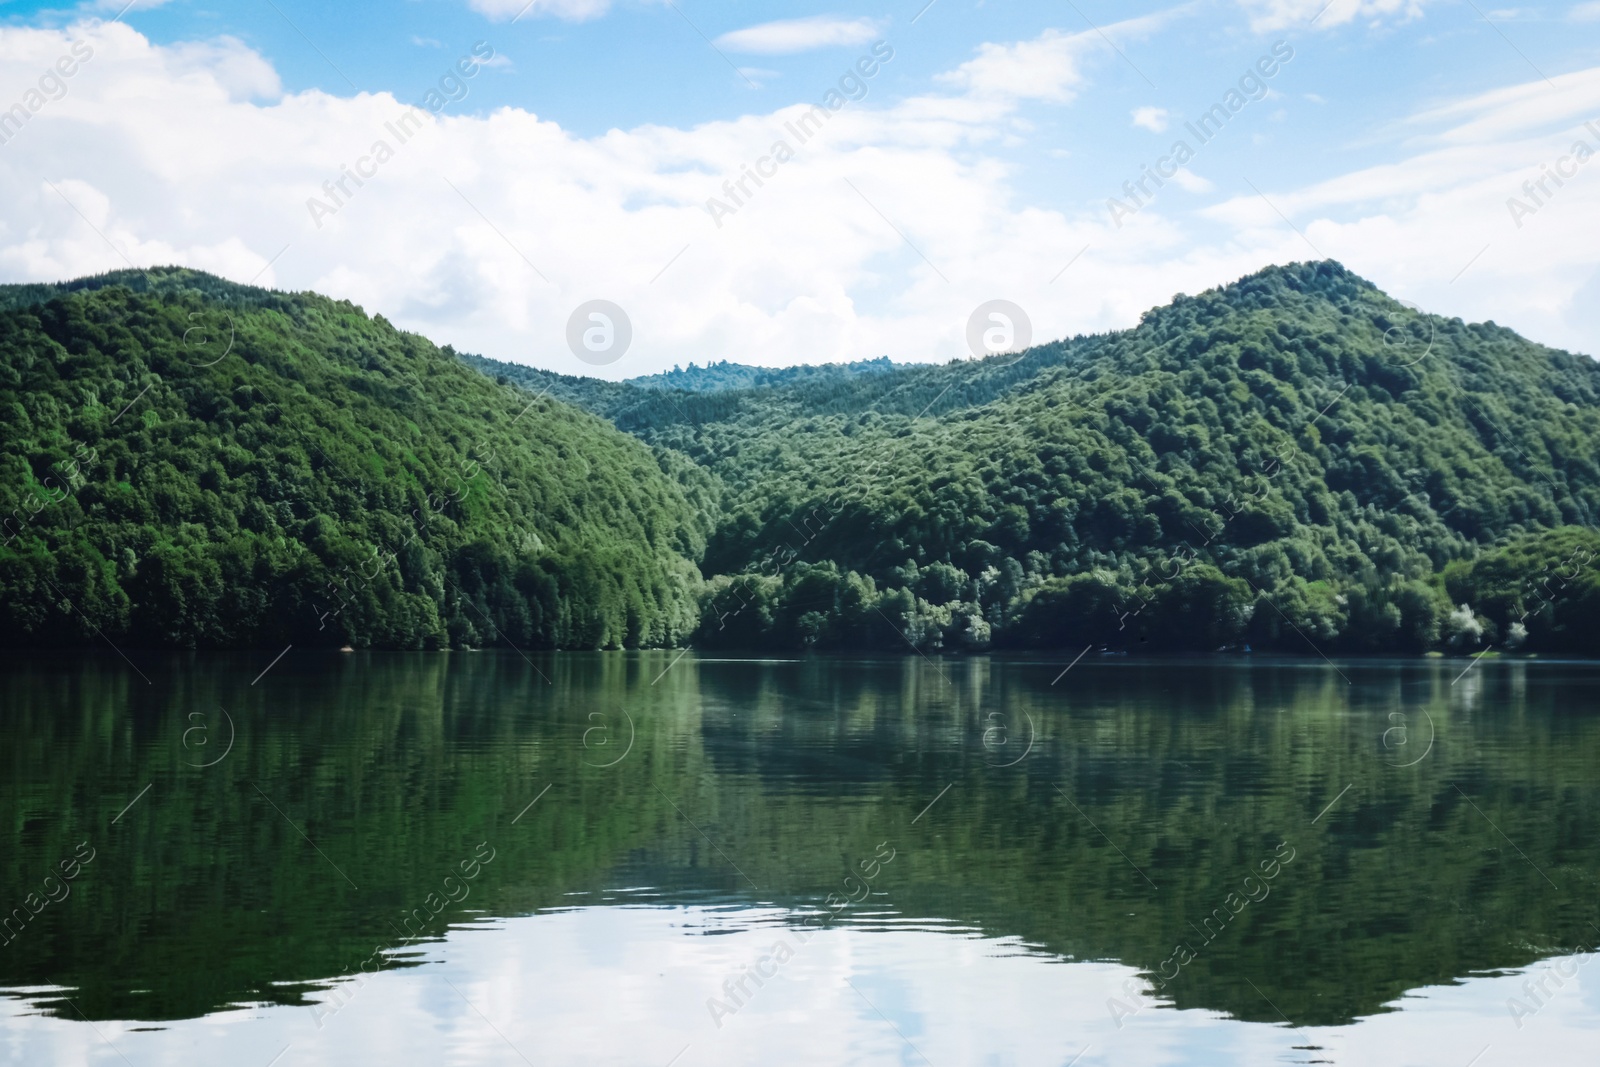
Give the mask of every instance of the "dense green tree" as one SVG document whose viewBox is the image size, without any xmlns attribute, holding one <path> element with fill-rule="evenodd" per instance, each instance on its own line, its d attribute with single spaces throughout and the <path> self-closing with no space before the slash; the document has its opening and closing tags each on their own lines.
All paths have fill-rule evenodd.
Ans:
<svg viewBox="0 0 1600 1067">
<path fill-rule="evenodd" d="M 565 376 L 441 350 L 343 302 L 256 290 L 185 270 L 119 273 L 57 286 L 0 286 L 0 413 L 8 432 L 0 457 L 0 640 L 39 644 L 110 638 L 188 647 L 305 640 L 405 648 L 459 646 L 611 647 L 686 643 L 722 648 L 939 650 L 1090 645 L 1126 649 L 1475 653 L 1490 648 L 1600 654 L 1600 628 L 1588 625 L 1600 564 L 1574 549 L 1600 509 L 1600 370 L 1590 358 L 1541 347 L 1499 327 L 1413 313 L 1334 262 L 1273 268 L 1147 313 L 1135 329 L 1044 344 L 1018 356 L 910 367 L 885 361 L 777 370 L 720 363 L 620 383 Z"/>
<path fill-rule="evenodd" d="M 205 647 L 292 643 L 412 648 L 505 644 L 573 649 L 681 644 L 697 622 L 698 560 L 709 528 L 708 477 L 684 461 L 653 452 L 590 414 L 492 382 L 431 345 L 349 305 L 313 295 L 274 294 L 182 270 L 120 273 L 58 287 L 0 287 L 0 407 L 6 426 L 0 469 L 0 643 L 33 645 L 89 643 Z"/>
<path fill-rule="evenodd" d="M 1520 537 L 1471 561 L 1459 561 L 1446 568 L 1442 580 L 1452 602 L 1470 604 L 1484 615 L 1489 627 L 1513 646 L 1529 650 L 1594 655 L 1600 648 L 1600 533 L 1591 528 L 1566 527 Z"/>
<path fill-rule="evenodd" d="M 1333 262 L 1278 267 L 1148 312 L 1136 329 L 1042 345 L 1021 355 L 935 366 L 890 366 L 865 375 L 838 368 L 753 389 L 756 368 L 708 367 L 633 383 L 598 383 L 522 369 L 520 382 L 566 395 L 652 443 L 686 455 L 716 475 L 725 492 L 703 565 L 708 573 L 763 574 L 772 628 L 741 634 L 749 644 L 826 647 L 832 628 L 815 618 L 797 635 L 784 604 L 805 581 L 798 563 L 829 563 L 877 589 L 876 613 L 896 621 L 867 636 L 877 647 L 1072 644 L 1181 649 L 1238 645 L 1303 652 L 1471 651 L 1516 640 L 1504 609 L 1443 588 L 1441 573 L 1529 533 L 1593 521 L 1600 508 L 1600 371 L 1592 359 L 1535 345 L 1500 327 L 1414 313 Z M 1560 621 L 1564 607 L 1523 623 L 1530 648 L 1600 651 L 1600 633 Z M 1512 585 L 1547 562 L 1524 553 L 1504 559 Z M 1584 582 L 1572 573 L 1565 596 L 1577 605 Z"/>
</svg>

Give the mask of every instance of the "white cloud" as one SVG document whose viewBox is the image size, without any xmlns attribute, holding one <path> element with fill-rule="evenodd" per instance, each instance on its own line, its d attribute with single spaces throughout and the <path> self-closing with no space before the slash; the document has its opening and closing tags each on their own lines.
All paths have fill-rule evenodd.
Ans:
<svg viewBox="0 0 1600 1067">
<path fill-rule="evenodd" d="M 1589 2 L 1580 3 L 1574 6 L 1568 14 L 1569 20 L 1582 22 L 1593 21 L 1600 21 L 1600 0 L 1589 0 Z"/>
<path fill-rule="evenodd" d="M 1163 108 L 1146 106 L 1135 109 L 1132 113 L 1132 121 L 1134 126 L 1143 128 L 1158 134 L 1164 132 L 1169 126 L 1169 112 Z"/>
<path fill-rule="evenodd" d="M 598 17 L 606 13 L 610 7 L 610 0 L 468 0 L 468 7 L 496 21 L 507 19 L 516 20 L 521 17 L 547 15 L 574 21 L 580 21 Z"/>
<path fill-rule="evenodd" d="M 1600 228 L 1600 121 L 1591 130 L 1583 120 L 1600 112 L 1600 67 L 1555 77 L 1555 91 L 1543 79 L 1471 97 L 1415 115 L 1408 125 L 1440 127 L 1417 139 L 1412 154 L 1292 190 L 1266 190 L 1270 206 L 1251 192 L 1207 210 L 1210 217 L 1234 227 L 1243 241 L 1257 240 L 1276 229 L 1298 243 L 1273 208 L 1286 214 L 1325 255 L 1341 259 L 1391 291 L 1430 310 L 1475 321 L 1492 318 L 1542 342 L 1600 355 L 1600 317 L 1593 313 L 1594 292 L 1600 289 L 1600 260 L 1592 246 L 1571 236 Z M 1564 157 L 1563 169 L 1571 171 L 1559 185 L 1547 173 Z M 1523 189 L 1524 181 L 1546 180 L 1537 200 Z M 1580 140 L 1594 157 L 1577 166 L 1574 149 Z M 1513 197 L 1534 210 L 1531 214 L 1511 211 Z"/>
<path fill-rule="evenodd" d="M 719 358 L 776 364 L 861 358 L 944 359 L 965 355 L 964 321 L 976 305 L 1000 295 L 1030 310 L 1037 339 L 1130 326 L 1148 306 L 1314 252 L 1253 194 L 1192 213 L 1187 196 L 1162 197 L 1116 230 L 1100 203 L 1044 208 L 1019 192 L 1013 163 L 995 153 L 1023 100 L 1078 92 L 1080 76 L 1001 78 L 998 67 L 964 65 L 952 93 L 930 93 L 890 104 L 873 94 L 824 118 L 808 104 L 685 128 L 653 125 L 583 137 L 519 108 L 438 117 L 404 143 L 386 128 L 407 106 L 388 94 L 270 93 L 265 62 L 235 42 L 162 48 L 123 24 L 84 29 L 94 57 L 4 145 L 0 182 L 0 281 L 56 280 L 125 266 L 179 263 L 280 288 L 323 291 L 460 349 L 587 374 L 564 345 L 565 320 L 579 303 L 598 296 L 622 304 L 635 324 L 633 349 L 605 371 L 618 377 Z M 1541 339 L 1596 351 L 1600 328 L 1575 319 L 1600 258 L 1581 235 L 1600 221 L 1600 160 L 1517 230 L 1507 221 L 1505 200 L 1571 141 L 1580 111 L 1600 112 L 1600 69 L 1491 93 L 1432 110 L 1401 129 L 1416 142 L 1390 163 L 1298 189 L 1261 188 L 1325 252 L 1423 306 L 1505 323 Z M 73 31 L 0 29 L 0 84 L 26 88 L 65 50 Z M 337 213 L 315 225 L 306 202 L 340 179 L 348 191 Z M 1058 35 L 1001 49 L 1052 71 Z M 796 154 L 756 184 L 747 175 L 782 137 Z M 746 190 L 719 228 L 705 204 L 741 178 Z M 381 139 L 394 153 L 357 186 L 343 172 L 371 155 Z M 792 131 L 809 115 L 822 131 L 802 144 Z M 1450 277 L 1491 239 L 1492 246 L 1454 287 Z M 1090 152 L 1078 150 L 1061 166 L 1087 166 Z"/>
<path fill-rule="evenodd" d="M 1449 122 L 1457 123 L 1431 135 L 1437 140 L 1455 143 L 1471 143 L 1525 135 L 1528 131 L 1575 124 L 1594 117 L 1600 98 L 1600 69 L 1593 68 L 1557 75 L 1549 79 L 1514 85 L 1479 94 L 1429 109 L 1412 117 L 1407 124 L 1417 129 Z"/>
<path fill-rule="evenodd" d="M 976 57 L 940 77 L 941 82 L 982 98 L 1026 100 L 1030 99 L 1058 103 L 1071 102 L 1085 78 L 1081 63 L 1088 54 L 1109 51 L 1108 41 L 1121 42 L 1148 35 L 1182 10 L 1181 8 L 1110 24 L 1101 29 L 1069 33 L 1050 28 L 1036 38 L 1011 44 L 983 43 Z"/>
<path fill-rule="evenodd" d="M 1078 226 L 1052 212 L 1011 208 L 1005 167 L 964 150 L 990 140 L 1008 105 L 931 95 L 879 110 L 857 102 L 826 120 L 826 135 L 801 146 L 784 124 L 801 122 L 809 106 L 682 129 L 652 126 L 582 138 L 518 108 L 435 120 L 404 145 L 386 127 L 406 106 L 386 93 L 340 97 L 313 90 L 264 102 L 240 97 L 237 46 L 160 48 L 123 24 L 83 29 L 96 50 L 61 100 L 51 102 L 6 144 L 0 191 L 17 209 L 0 222 L 0 276 L 9 280 L 63 278 L 135 264 L 186 263 L 240 280 L 331 293 L 461 348 L 580 371 L 562 342 L 566 317 L 580 301 L 601 293 L 628 308 L 637 325 L 634 351 L 615 371 L 635 374 L 692 358 L 725 357 L 791 362 L 887 353 L 906 359 L 963 355 L 961 304 L 979 304 L 1019 241 L 1032 247 L 1030 280 L 1041 304 L 1061 247 L 1082 247 Z M 69 33 L 0 29 L 0 84 L 26 85 L 65 48 Z M 783 136 L 800 152 L 718 228 L 704 203 Z M 347 201 L 318 227 L 306 203 L 342 179 Z M 345 171 L 368 164 L 380 139 L 395 153 L 357 186 Z M 902 232 L 939 267 L 930 267 L 901 239 Z M 1041 312 L 1040 330 L 1065 330 Z"/>
<path fill-rule="evenodd" d="M 164 50 L 169 71 L 174 77 L 197 78 L 202 82 L 211 82 L 225 89 L 232 99 L 276 99 L 282 92 L 281 82 L 275 69 L 259 54 L 234 37 L 222 37 L 211 41 L 178 43 Z"/>
<path fill-rule="evenodd" d="M 1421 17 L 1425 6 L 1433 0 L 1237 0 L 1250 17 L 1252 29 L 1258 32 L 1270 32 L 1294 27 L 1299 28 L 1314 24 L 1316 29 L 1323 30 L 1360 20 L 1374 22 L 1391 19 L 1407 21 Z"/>
<path fill-rule="evenodd" d="M 717 47 L 733 52 L 751 54 L 790 54 L 830 47 L 855 46 L 875 40 L 880 35 L 880 25 L 868 18 L 847 19 L 825 15 L 769 22 L 722 34 L 714 42 Z"/>
<path fill-rule="evenodd" d="M 1180 168 L 1170 179 L 1181 188 L 1193 193 L 1203 193 L 1211 191 L 1214 187 L 1213 183 L 1185 168 Z"/>
</svg>

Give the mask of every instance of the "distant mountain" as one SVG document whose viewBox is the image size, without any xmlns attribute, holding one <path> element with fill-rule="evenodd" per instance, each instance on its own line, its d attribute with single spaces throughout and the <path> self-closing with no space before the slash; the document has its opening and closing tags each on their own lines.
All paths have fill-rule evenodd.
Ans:
<svg viewBox="0 0 1600 1067">
<path fill-rule="evenodd" d="M 885 377 L 914 365 L 893 363 L 886 357 L 850 363 L 766 368 L 723 361 L 628 379 L 618 382 L 564 374 L 460 352 L 463 362 L 503 383 L 514 383 L 531 391 L 577 404 L 616 423 L 620 428 L 645 429 L 664 421 L 726 417 L 750 396 L 765 396 L 784 387 L 845 388 L 862 379 Z M 449 345 L 443 350 L 455 354 Z"/>
<path fill-rule="evenodd" d="M 888 373 L 901 367 L 884 356 L 876 359 L 840 364 L 805 365 L 776 368 L 760 367 L 721 361 L 699 366 L 691 362 L 685 370 L 675 366 L 673 371 L 627 379 L 628 384 L 647 389 L 661 389 L 695 393 L 716 392 L 737 389 L 768 389 L 790 385 L 832 382 Z"/>
</svg>

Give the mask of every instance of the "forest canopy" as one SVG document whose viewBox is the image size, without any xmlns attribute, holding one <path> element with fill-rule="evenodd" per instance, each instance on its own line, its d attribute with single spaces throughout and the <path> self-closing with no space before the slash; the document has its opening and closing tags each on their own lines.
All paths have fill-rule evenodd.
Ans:
<svg viewBox="0 0 1600 1067">
<path fill-rule="evenodd" d="M 721 363 L 610 383 L 455 353 L 321 295 L 271 293 L 184 270 L 122 272 L 59 286 L 0 286 L 0 412 L 8 433 L 0 457 L 0 638 L 10 643 L 83 643 L 96 637 L 191 648 L 297 640 L 397 648 L 478 646 L 936 650 L 1061 649 L 1600 653 L 1600 370 L 1592 359 L 1534 344 L 1502 327 L 1416 313 L 1332 261 L 1277 267 L 1150 311 L 1130 330 L 1063 340 L 992 359 L 916 366 L 880 360 L 783 370 Z"/>
<path fill-rule="evenodd" d="M 423 340 L 345 302 L 245 288 L 186 270 L 120 273 L 61 288 L 15 287 L 0 291 L 0 420 L 7 427 L 0 468 L 0 637 L 8 645 L 83 644 L 103 636 L 121 646 L 230 647 L 296 643 L 406 648 L 476 647 L 488 644 L 574 648 L 670 645 L 685 640 L 697 621 L 698 560 L 708 531 L 707 479 L 576 408 L 500 386 Z"/>
</svg>

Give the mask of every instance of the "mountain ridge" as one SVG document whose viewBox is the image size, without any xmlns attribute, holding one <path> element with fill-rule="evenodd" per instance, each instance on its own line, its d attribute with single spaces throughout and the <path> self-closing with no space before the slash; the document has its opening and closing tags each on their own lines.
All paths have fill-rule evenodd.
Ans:
<svg viewBox="0 0 1600 1067">
<path fill-rule="evenodd" d="M 940 650 L 1099 645 L 1115 649 L 1340 651 L 1600 650 L 1590 631 L 1600 576 L 1586 556 L 1600 504 L 1600 368 L 1588 358 L 1530 342 L 1502 327 L 1415 312 L 1336 262 L 1281 265 L 1147 311 L 1133 329 L 1082 335 L 980 360 L 898 365 L 882 359 L 783 371 L 726 362 L 616 383 L 499 363 L 434 345 L 346 302 L 243 286 L 182 268 L 116 272 L 57 285 L 0 286 L 8 440 L 0 482 L 0 588 L 10 593 L 0 632 L 15 644 L 88 640 L 95 630 L 164 644 L 213 646 L 289 639 L 394 647 L 529 643 L 539 648 L 691 644 L 703 647 Z M 409 515 L 441 516 L 442 544 L 420 548 Z M 370 584 L 342 579 L 357 558 L 385 561 Z M 1562 572 L 1561 587 L 1530 608 L 1545 572 Z M 147 487 L 127 478 L 146 461 L 163 476 Z M 485 456 L 512 468 L 482 480 Z M 135 406 L 165 405 L 155 425 Z"/>
<path fill-rule="evenodd" d="M 729 616 L 742 619 L 736 643 L 767 640 L 775 647 L 985 648 L 992 645 L 1084 642 L 1138 648 L 1258 647 L 1376 652 L 1392 639 L 1411 652 L 1513 640 L 1511 616 L 1460 615 L 1442 581 L 1443 568 L 1522 537 L 1578 523 L 1589 528 L 1600 504 L 1600 473 L 1595 462 L 1600 371 L 1589 358 L 1528 342 L 1494 323 L 1473 324 L 1415 312 L 1334 262 L 1279 266 L 1146 312 L 1135 329 L 1070 338 L 1011 355 L 905 368 L 867 380 L 672 399 L 605 412 L 620 426 L 717 474 L 729 493 L 702 566 L 707 575 L 743 576 L 712 587 L 710 618 L 698 640 L 725 641 Z M 1550 614 L 1533 619 L 1532 648 L 1557 640 Z M 1086 611 L 1095 622 L 1065 627 L 1051 618 Z M 1278 485 L 1257 485 L 1268 468 Z M 1302 459 L 1291 473 L 1281 457 Z"/>
</svg>

